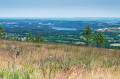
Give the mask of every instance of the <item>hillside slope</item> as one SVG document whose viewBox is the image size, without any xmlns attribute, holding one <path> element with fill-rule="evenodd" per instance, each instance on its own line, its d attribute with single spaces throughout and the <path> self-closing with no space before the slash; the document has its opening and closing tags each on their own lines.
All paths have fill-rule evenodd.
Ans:
<svg viewBox="0 0 120 79">
<path fill-rule="evenodd" d="M 82 47 L 77 46 L 73 46 L 58 44 L 40 44 L 36 43 L 20 42 L 14 41 L 0 40 L 0 79 L 13 79 L 14 76 L 14 79 L 58 79 L 119 79 L 120 77 L 119 72 L 120 74 L 120 50 L 106 49 L 102 48 Z M 16 56 L 16 52 L 18 51 L 21 53 L 20 54 Z"/>
</svg>

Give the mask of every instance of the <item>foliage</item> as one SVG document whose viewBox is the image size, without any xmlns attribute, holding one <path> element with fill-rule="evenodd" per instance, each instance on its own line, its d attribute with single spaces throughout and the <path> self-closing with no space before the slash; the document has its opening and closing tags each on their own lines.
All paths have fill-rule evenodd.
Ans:
<svg viewBox="0 0 120 79">
<path fill-rule="evenodd" d="M 105 40 L 103 35 L 101 31 L 99 31 L 94 37 L 94 39 L 96 42 L 97 47 L 102 46 Z"/>
<path fill-rule="evenodd" d="M 86 43 L 87 47 L 89 44 L 89 42 L 92 37 L 92 32 L 93 32 L 91 28 L 88 26 L 89 27 L 85 27 L 84 31 L 83 29 L 83 34 L 87 40 Z"/>
<path fill-rule="evenodd" d="M 35 42 L 43 42 L 43 39 L 40 33 L 38 31 L 38 36 L 36 38 Z"/>
<path fill-rule="evenodd" d="M 0 74 L 0 78 L 3 78 L 4 76 L 4 70 L 1 70 Z"/>
<path fill-rule="evenodd" d="M 31 33 L 28 33 L 26 37 L 26 41 L 33 42 L 34 40 L 34 38 Z"/>
<path fill-rule="evenodd" d="M 15 72 L 14 73 L 14 79 L 19 79 L 19 72 L 17 71 Z"/>
<path fill-rule="evenodd" d="M 2 26 L 0 24 L 0 35 L 1 35 L 5 34 Z"/>
<path fill-rule="evenodd" d="M 31 33 L 28 33 L 26 37 L 26 41 L 31 42 L 38 42 L 36 43 L 41 42 L 43 42 L 43 37 L 42 39 L 41 33 L 40 35 L 38 31 L 38 36 L 36 38 L 34 37 L 33 36 Z"/>
</svg>

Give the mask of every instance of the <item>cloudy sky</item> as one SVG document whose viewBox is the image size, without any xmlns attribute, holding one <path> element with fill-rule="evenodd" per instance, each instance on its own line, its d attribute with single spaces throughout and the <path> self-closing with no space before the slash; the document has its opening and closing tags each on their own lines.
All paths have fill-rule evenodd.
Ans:
<svg viewBox="0 0 120 79">
<path fill-rule="evenodd" d="M 120 0 L 0 0 L 0 17 L 120 17 Z"/>
</svg>

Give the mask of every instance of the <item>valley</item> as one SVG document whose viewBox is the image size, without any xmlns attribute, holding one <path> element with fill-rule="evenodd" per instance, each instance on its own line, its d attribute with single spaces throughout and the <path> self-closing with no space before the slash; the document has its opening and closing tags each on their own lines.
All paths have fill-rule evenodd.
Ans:
<svg viewBox="0 0 120 79">
<path fill-rule="evenodd" d="M 92 28 L 93 32 L 95 33 L 99 31 L 102 31 L 104 35 L 105 39 L 105 42 L 104 47 L 107 48 L 120 48 L 119 43 L 120 43 L 120 19 L 118 18 L 78 18 L 68 18 L 70 19 L 62 18 L 46 18 L 42 19 L 38 18 L 11 18 L 7 19 L 8 18 L 4 19 L 0 19 L 0 25 L 3 26 L 4 29 L 7 34 L 6 35 L 1 37 L 1 38 L 5 39 L 14 40 L 18 40 L 25 41 L 26 34 L 27 35 L 29 32 L 32 33 L 35 37 L 39 31 L 42 35 L 45 41 L 46 42 L 59 43 L 75 45 L 79 45 L 84 46 L 85 44 L 86 39 L 84 38 L 82 33 L 84 28 L 87 26 L 91 26 L 89 27 Z M 117 44 L 119 45 L 111 45 L 113 44 Z"/>
</svg>

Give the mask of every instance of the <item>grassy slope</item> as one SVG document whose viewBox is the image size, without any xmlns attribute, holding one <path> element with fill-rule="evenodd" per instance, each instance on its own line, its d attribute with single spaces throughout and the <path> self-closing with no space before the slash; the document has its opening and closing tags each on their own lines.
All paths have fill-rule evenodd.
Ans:
<svg viewBox="0 0 120 79">
<path fill-rule="evenodd" d="M 120 74 L 120 50 L 106 49 L 102 48 L 82 47 L 65 45 L 57 44 L 43 44 L 31 43 L 12 41 L 0 40 L 0 78 L 7 79 L 13 79 L 13 77 L 16 79 L 20 78 L 21 79 L 25 79 L 29 78 L 36 79 L 119 79 L 120 77 L 119 72 Z M 18 49 L 20 51 L 20 55 L 16 58 L 15 54 Z"/>
</svg>

